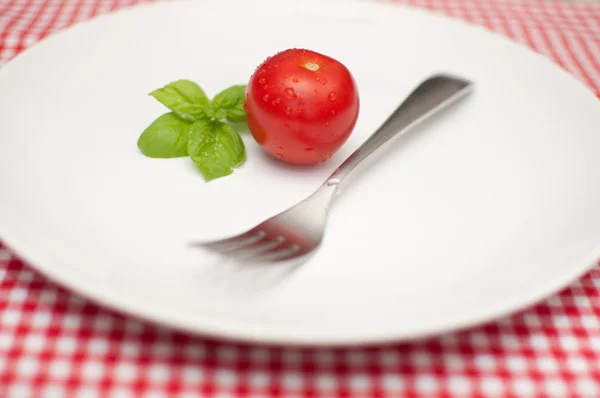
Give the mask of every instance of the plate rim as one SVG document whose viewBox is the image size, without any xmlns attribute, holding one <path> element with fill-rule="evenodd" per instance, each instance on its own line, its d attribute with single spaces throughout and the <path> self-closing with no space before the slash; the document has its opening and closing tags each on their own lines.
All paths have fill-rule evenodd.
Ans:
<svg viewBox="0 0 600 398">
<path fill-rule="evenodd" d="M 378 344 L 389 344 L 426 338 L 452 332 L 459 332 L 464 329 L 487 323 L 523 310 L 549 297 L 567 286 L 599 263 L 600 259 L 600 245 L 578 265 L 572 267 L 567 278 L 564 273 L 535 290 L 536 294 L 519 294 L 490 310 L 467 316 L 463 315 L 460 321 L 430 331 L 394 332 L 393 326 L 376 333 L 331 333 L 303 334 L 304 330 L 291 336 L 284 333 L 278 327 L 249 331 L 243 322 L 221 322 L 206 318 L 200 327 L 198 322 L 188 322 L 163 311 L 150 310 L 135 297 L 111 290 L 106 284 L 97 289 L 93 283 L 52 266 L 52 250 L 40 243 L 32 250 L 34 243 L 27 243 L 27 233 L 20 225 L 18 220 L 14 220 L 12 231 L 9 213 L 0 224 L 0 241 L 16 257 L 54 283 L 99 305 L 117 313 L 128 315 L 159 326 L 163 326 L 202 337 L 251 344 L 319 347 L 326 346 L 345 347 Z M 518 47 L 541 59 L 545 63 L 553 65 L 557 71 L 595 98 L 593 91 L 579 79 L 554 61 L 523 44 L 515 41 L 504 35 L 460 18 L 438 14 L 431 11 L 409 5 L 365 0 L 351 0 L 353 6 L 378 8 L 395 12 L 406 12 L 420 15 L 431 20 L 477 31 L 482 35 L 502 40 L 514 47 Z M 185 7 L 186 2 L 181 0 L 177 2 L 162 2 L 144 3 L 107 13 L 79 22 L 46 37 L 15 56 L 0 69 L 0 74 L 7 67 L 33 51 L 48 42 L 60 40 L 61 36 L 83 28 L 88 25 L 102 23 L 119 15 L 140 13 L 143 9 L 166 7 Z M 347 16 L 335 16 L 325 10 L 322 16 L 342 18 Z M 268 4 L 270 0 L 259 0 L 264 4 Z M 337 2 L 327 0 L 330 5 Z"/>
</svg>

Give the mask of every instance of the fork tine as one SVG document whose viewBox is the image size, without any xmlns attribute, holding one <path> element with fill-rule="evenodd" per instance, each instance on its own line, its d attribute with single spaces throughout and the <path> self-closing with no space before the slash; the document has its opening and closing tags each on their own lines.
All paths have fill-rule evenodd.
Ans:
<svg viewBox="0 0 600 398">
<path fill-rule="evenodd" d="M 241 260 L 245 260 L 271 251 L 276 249 L 285 243 L 285 239 L 279 236 L 273 239 L 267 239 L 263 244 L 263 240 L 259 241 L 258 244 L 254 244 L 238 249 L 228 251 L 226 254 L 237 259 Z"/>
<path fill-rule="evenodd" d="M 214 241 L 194 243 L 194 246 L 200 246 L 216 252 L 226 252 L 243 248 L 254 244 L 264 239 L 267 234 L 261 230 L 252 229 L 244 233 L 225 239 Z"/>
<path fill-rule="evenodd" d="M 293 244 L 289 245 L 285 245 L 284 247 L 279 247 L 274 250 L 269 251 L 250 258 L 244 260 L 255 263 L 264 263 L 284 261 L 292 258 L 297 257 L 298 253 L 301 251 L 301 247 L 297 244 Z"/>
</svg>

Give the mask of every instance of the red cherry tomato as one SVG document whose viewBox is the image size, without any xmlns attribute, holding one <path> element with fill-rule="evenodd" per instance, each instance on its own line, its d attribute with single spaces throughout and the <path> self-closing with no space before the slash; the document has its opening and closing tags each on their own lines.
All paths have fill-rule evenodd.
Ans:
<svg viewBox="0 0 600 398">
<path fill-rule="evenodd" d="M 261 64 L 251 77 L 246 89 L 245 108 L 250 131 L 257 143 L 268 153 L 285 162 L 293 164 L 311 164 L 326 161 L 346 142 L 356 123 L 359 111 L 359 101 L 358 90 L 354 79 L 348 69 L 340 62 L 332 58 L 312 51 L 299 49 L 290 49 L 278 53 Z"/>
</svg>

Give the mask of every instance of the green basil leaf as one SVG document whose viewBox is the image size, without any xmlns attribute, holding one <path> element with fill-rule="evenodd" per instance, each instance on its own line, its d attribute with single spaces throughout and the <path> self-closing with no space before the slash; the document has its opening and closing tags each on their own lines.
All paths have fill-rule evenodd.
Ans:
<svg viewBox="0 0 600 398">
<path fill-rule="evenodd" d="M 212 145 L 215 141 L 213 129 L 213 125 L 214 123 L 209 120 L 201 120 L 192 124 L 188 135 L 187 148 L 187 152 L 190 157 L 195 156 L 202 152 L 205 145 Z"/>
<path fill-rule="evenodd" d="M 188 135 L 188 143 L 187 148 L 189 156 L 199 169 L 207 182 L 208 181 L 232 174 L 233 169 L 242 164 L 246 159 L 246 152 L 244 144 L 238 133 L 230 126 L 224 123 L 217 121 L 200 120 L 193 124 Z"/>
<path fill-rule="evenodd" d="M 232 108 L 227 110 L 227 114 L 226 117 L 230 122 L 237 123 L 245 122 L 246 120 L 246 114 L 244 109 L 243 108 L 243 103 Z"/>
<path fill-rule="evenodd" d="M 213 114 L 214 119 L 218 120 L 222 120 L 226 118 L 227 114 L 227 112 L 225 109 L 217 108 L 214 112 L 214 116 Z"/>
<path fill-rule="evenodd" d="M 204 117 L 203 108 L 209 105 L 210 101 L 203 90 L 194 82 L 187 80 L 178 80 L 167 85 L 150 93 L 150 95 L 177 114 L 180 117 L 190 121 L 194 121 Z"/>
<path fill-rule="evenodd" d="M 212 104 L 214 108 L 218 109 L 222 109 L 229 110 L 238 107 L 243 106 L 245 97 L 245 93 L 246 85 L 234 85 L 222 91 L 216 95 L 213 99 Z"/>
<path fill-rule="evenodd" d="M 209 107 L 204 108 L 204 114 L 206 119 L 215 119 L 215 111 L 211 106 L 207 106 Z"/>
<path fill-rule="evenodd" d="M 154 158 L 170 158 L 187 156 L 187 150 L 188 134 L 191 124 L 181 119 L 172 113 L 166 113 L 159 117 L 143 131 L 138 140 L 137 145 L 144 155 Z"/>
<path fill-rule="evenodd" d="M 223 111 L 221 119 L 225 118 L 231 122 L 235 123 L 244 122 L 246 121 L 246 114 L 243 107 L 245 98 L 245 93 L 246 85 L 234 85 L 224 90 L 215 96 L 212 106 L 217 109 Z"/>
</svg>

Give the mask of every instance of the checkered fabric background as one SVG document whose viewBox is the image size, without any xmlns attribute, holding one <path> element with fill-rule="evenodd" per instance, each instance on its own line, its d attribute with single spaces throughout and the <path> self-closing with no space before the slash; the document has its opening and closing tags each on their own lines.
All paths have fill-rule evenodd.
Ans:
<svg viewBox="0 0 600 398">
<path fill-rule="evenodd" d="M 557 295 L 535 307 L 511 317 L 467 331 L 411 344 L 340 350 L 309 350 L 256 347 L 195 338 L 110 312 L 57 286 L 17 259 L 0 242 L 0 398 L 63 397 L 243 397 L 425 397 L 600 397 L 600 268 L 596 268 Z M 600 95 L 600 2 L 577 3 L 560 1 L 403 0 L 399 2 L 464 19 L 507 35 L 554 60 Z M 79 21 L 149 0 L 0 0 L 0 65 L 45 36 Z"/>
</svg>

